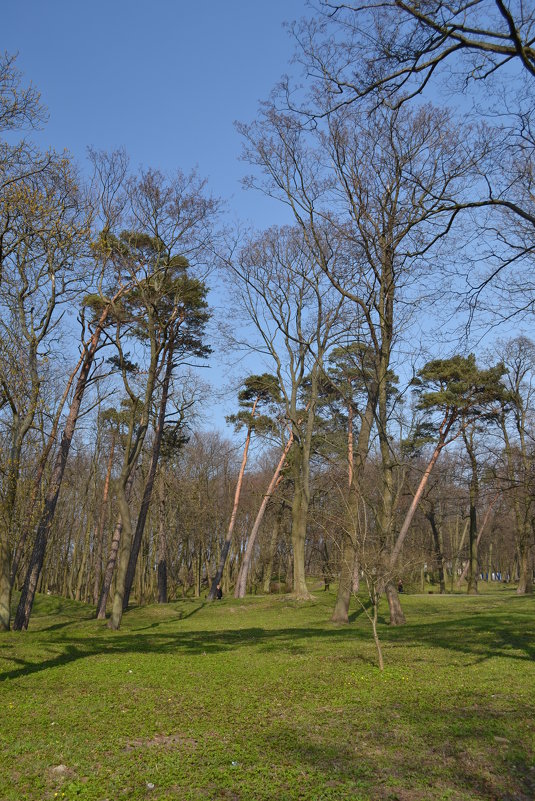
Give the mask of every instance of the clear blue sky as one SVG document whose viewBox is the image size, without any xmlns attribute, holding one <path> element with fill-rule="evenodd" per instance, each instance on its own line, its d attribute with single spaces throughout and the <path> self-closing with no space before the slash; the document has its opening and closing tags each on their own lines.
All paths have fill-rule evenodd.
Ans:
<svg viewBox="0 0 535 801">
<path fill-rule="evenodd" d="M 240 139 L 233 126 L 234 120 L 249 121 L 255 116 L 259 100 L 265 98 L 282 73 L 287 71 L 294 44 L 281 24 L 309 13 L 304 0 L 76 0 L 22 0 L 3 4 L 1 49 L 19 53 L 18 66 L 40 91 L 51 117 L 41 136 L 42 144 L 71 151 L 79 162 L 83 162 L 88 144 L 102 150 L 124 145 L 134 166 L 153 166 L 167 171 L 179 167 L 186 172 L 197 165 L 200 175 L 207 178 L 214 194 L 227 198 L 235 213 L 265 217 L 254 223 L 269 224 L 271 215 L 283 214 L 276 204 L 250 195 L 244 198 L 238 183 L 245 166 L 239 163 Z"/>
<path fill-rule="evenodd" d="M 282 23 L 310 13 L 303 0 L 90 0 L 20 0 L 3 4 L 1 48 L 10 53 L 18 52 L 17 66 L 39 91 L 49 112 L 49 121 L 38 137 L 41 146 L 70 151 L 83 166 L 88 145 L 107 151 L 123 145 L 131 159 L 132 167 L 149 166 L 171 172 L 178 167 L 187 173 L 196 166 L 214 194 L 226 200 L 231 216 L 261 227 L 286 221 L 288 215 L 280 203 L 241 189 L 240 180 L 247 168 L 238 160 L 241 144 L 233 122 L 253 120 L 259 105 L 283 73 L 288 71 L 294 44 Z M 225 385 L 220 355 L 215 353 L 209 370 L 200 373 L 218 386 Z M 229 398 L 212 410 L 212 424 L 221 427 L 236 401 Z"/>
</svg>

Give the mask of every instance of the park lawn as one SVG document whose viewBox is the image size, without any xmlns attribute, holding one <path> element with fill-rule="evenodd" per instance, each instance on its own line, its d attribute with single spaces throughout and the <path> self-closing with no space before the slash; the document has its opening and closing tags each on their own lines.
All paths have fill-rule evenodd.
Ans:
<svg viewBox="0 0 535 801">
<path fill-rule="evenodd" d="M 441 801 L 531 801 L 535 796 L 535 598 L 516 597 L 513 590 L 503 588 L 477 596 L 404 595 L 403 602 L 408 625 L 391 629 L 386 623 L 386 605 L 381 607 L 379 632 L 384 648 L 385 671 L 379 672 L 369 622 L 356 608 L 347 627 L 329 623 L 334 596 L 318 591 L 313 602 L 298 603 L 285 596 L 230 599 L 210 604 L 203 600 L 187 600 L 130 610 L 117 633 L 92 618 L 92 608 L 59 598 L 39 597 L 28 632 L 0 634 L 1 801 L 106 801 L 149 799 L 156 801 L 209 799 L 303 801 Z"/>
</svg>

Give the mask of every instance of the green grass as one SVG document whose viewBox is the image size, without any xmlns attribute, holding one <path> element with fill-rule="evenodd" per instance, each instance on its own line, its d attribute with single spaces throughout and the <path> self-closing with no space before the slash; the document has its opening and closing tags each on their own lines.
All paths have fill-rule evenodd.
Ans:
<svg viewBox="0 0 535 801">
<path fill-rule="evenodd" d="M 283 596 L 210 603 L 189 600 L 129 611 L 119 633 L 92 619 L 90 607 L 56 598 L 39 597 L 28 632 L 0 635 L 0 801 L 117 801 L 121 799 L 269 801 L 441 801 L 531 801 L 535 796 L 535 598 L 518 598 L 511 589 L 502 589 L 477 596 L 406 595 L 402 598 L 409 625 L 391 629 L 386 624 L 386 607 L 381 608 L 380 625 L 386 668 L 379 672 L 368 621 L 356 610 L 348 627 L 329 623 L 334 596 L 318 591 L 313 602 L 298 604 Z"/>
</svg>

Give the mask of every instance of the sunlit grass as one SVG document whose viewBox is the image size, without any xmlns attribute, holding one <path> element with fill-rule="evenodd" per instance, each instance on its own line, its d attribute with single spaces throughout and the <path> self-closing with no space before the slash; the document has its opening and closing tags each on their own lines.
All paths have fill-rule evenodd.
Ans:
<svg viewBox="0 0 535 801">
<path fill-rule="evenodd" d="M 124 799 L 299 799 L 408 800 L 531 799 L 535 796 L 535 655 L 534 598 L 517 598 L 509 589 L 474 596 L 405 595 L 406 627 L 390 629 L 386 623 L 386 606 L 381 609 L 379 631 L 383 644 L 386 668 L 380 673 L 367 619 L 355 609 L 348 627 L 329 623 L 334 597 L 318 591 L 313 602 L 298 604 L 283 596 L 211 603 L 190 600 L 133 610 L 124 616 L 120 632 L 110 632 L 86 606 L 56 598 L 39 598 L 28 632 L 0 636 L 0 700 L 2 704 L 0 794 L 2 801 L 85 799 L 92 801 Z"/>
</svg>

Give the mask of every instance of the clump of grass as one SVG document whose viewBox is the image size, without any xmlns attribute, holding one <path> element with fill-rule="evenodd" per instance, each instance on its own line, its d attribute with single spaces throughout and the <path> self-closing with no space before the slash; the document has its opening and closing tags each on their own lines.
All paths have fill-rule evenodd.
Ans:
<svg viewBox="0 0 535 801">
<path fill-rule="evenodd" d="M 224 600 L 215 604 L 190 600 L 132 610 L 124 616 L 121 631 L 111 633 L 84 605 L 55 598 L 38 598 L 28 633 L 7 633 L 0 638 L 0 689 L 2 706 L 0 796 L 3 801 L 182 799 L 342 801 L 392 801 L 532 799 L 534 795 L 535 669 L 534 600 L 503 592 L 474 598 L 463 596 L 404 596 L 407 627 L 388 628 L 386 604 L 379 609 L 378 626 L 386 666 L 380 673 L 369 623 L 359 606 L 346 627 L 329 624 L 333 598 L 326 592 L 301 605 L 283 596 Z"/>
</svg>

